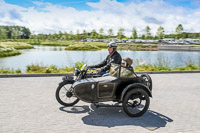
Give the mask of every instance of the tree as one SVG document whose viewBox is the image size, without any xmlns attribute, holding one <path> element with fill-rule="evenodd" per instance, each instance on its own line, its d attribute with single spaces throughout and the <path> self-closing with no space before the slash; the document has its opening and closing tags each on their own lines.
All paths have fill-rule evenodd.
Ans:
<svg viewBox="0 0 200 133">
<path fill-rule="evenodd" d="M 145 34 L 145 39 L 151 39 L 152 38 L 151 34 L 151 30 L 149 26 L 146 26 L 144 33 L 145 32 L 144 36 Z"/>
<path fill-rule="evenodd" d="M 59 31 L 58 36 L 59 39 L 61 39 L 63 34 L 61 31 Z"/>
<path fill-rule="evenodd" d="M 63 35 L 63 39 L 66 40 L 68 39 L 68 35 L 66 31 L 65 31 Z"/>
<path fill-rule="evenodd" d="M 30 36 L 31 34 L 30 30 L 27 28 L 26 27 L 22 27 L 22 30 L 20 32 L 22 32 L 22 35 L 21 38 L 28 39 Z M 18 31 L 19 32 L 19 31 Z"/>
<path fill-rule="evenodd" d="M 76 40 L 79 41 L 80 41 L 80 34 L 78 29 L 76 32 Z"/>
<path fill-rule="evenodd" d="M 124 38 L 125 37 L 124 34 L 124 29 L 122 28 L 120 28 L 117 33 L 117 38 L 120 39 Z"/>
<path fill-rule="evenodd" d="M 0 29 L 0 39 L 7 39 L 7 33 L 6 29 L 2 28 L 1 26 Z"/>
<path fill-rule="evenodd" d="M 159 39 L 163 39 L 165 34 L 165 33 L 164 29 L 161 25 L 157 30 L 156 34 L 158 38 Z"/>
<path fill-rule="evenodd" d="M 131 38 L 136 39 L 138 38 L 137 33 L 137 31 L 135 27 L 133 27 L 132 30 L 132 34 Z"/>
<path fill-rule="evenodd" d="M 85 31 L 87 30 L 83 30 L 82 35 L 82 39 L 87 39 L 88 37 L 88 33 Z"/>
<path fill-rule="evenodd" d="M 176 29 L 176 33 L 179 34 L 181 34 L 183 31 L 184 30 L 182 24 L 179 24 Z"/>
<path fill-rule="evenodd" d="M 113 31 L 114 30 L 110 29 L 108 31 L 108 39 L 110 39 L 114 34 L 113 35 Z"/>
<path fill-rule="evenodd" d="M 103 28 L 100 28 L 98 37 L 99 39 L 103 39 L 104 32 Z"/>
<path fill-rule="evenodd" d="M 97 39 L 97 35 L 98 35 L 95 29 L 93 29 L 90 35 L 90 38 L 95 39 Z"/>
<path fill-rule="evenodd" d="M 73 40 L 74 39 L 73 32 L 74 31 L 70 31 L 68 38 L 69 40 Z"/>
<path fill-rule="evenodd" d="M 11 37 L 13 39 L 19 39 L 19 33 L 15 28 L 12 32 Z M 23 36 L 22 35 L 22 37 L 23 37 Z"/>
</svg>

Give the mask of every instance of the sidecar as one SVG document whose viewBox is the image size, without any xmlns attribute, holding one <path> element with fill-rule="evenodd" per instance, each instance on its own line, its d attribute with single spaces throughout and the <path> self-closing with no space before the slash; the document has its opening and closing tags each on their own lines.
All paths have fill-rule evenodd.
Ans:
<svg viewBox="0 0 200 133">
<path fill-rule="evenodd" d="M 74 90 L 71 91 L 72 93 L 67 92 L 66 95 L 69 99 L 70 98 L 74 95 L 77 99 L 77 100 L 81 100 L 89 103 L 93 103 L 96 104 L 100 102 L 114 101 L 115 102 L 122 103 L 122 106 L 124 110 L 127 114 L 128 115 L 132 117 L 137 117 L 142 115 L 147 111 L 149 107 L 150 101 L 149 97 L 152 97 L 152 82 L 150 76 L 146 74 L 142 74 L 141 76 L 138 76 L 133 72 L 128 69 L 116 64 L 111 64 L 110 72 L 109 76 L 94 78 L 88 78 L 79 80 L 75 82 L 71 81 L 72 86 L 70 87 Z M 79 101 L 75 101 L 75 102 L 70 105 L 73 105 L 75 104 Z M 65 81 L 69 83 L 69 80 Z"/>
</svg>

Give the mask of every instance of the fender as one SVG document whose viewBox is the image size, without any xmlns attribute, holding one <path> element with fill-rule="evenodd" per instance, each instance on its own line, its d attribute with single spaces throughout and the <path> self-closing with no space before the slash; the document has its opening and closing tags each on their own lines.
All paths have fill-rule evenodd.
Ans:
<svg viewBox="0 0 200 133">
<path fill-rule="evenodd" d="M 152 96 L 152 94 L 148 87 L 141 83 L 135 83 L 128 85 L 122 92 L 122 94 L 120 100 L 123 101 L 124 96 L 126 93 L 127 92 L 132 89 L 139 88 L 140 88 L 147 92 L 147 93 L 151 98 Z"/>
<path fill-rule="evenodd" d="M 59 85 L 69 83 L 73 84 L 75 81 L 76 80 L 70 79 L 65 79 L 67 80 L 63 80 L 63 81 L 59 83 Z"/>
</svg>

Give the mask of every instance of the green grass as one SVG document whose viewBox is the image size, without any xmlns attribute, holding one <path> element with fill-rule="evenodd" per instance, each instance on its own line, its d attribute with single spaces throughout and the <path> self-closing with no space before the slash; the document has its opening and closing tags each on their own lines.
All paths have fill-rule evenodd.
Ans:
<svg viewBox="0 0 200 133">
<path fill-rule="evenodd" d="M 47 40 L 35 39 L 7 39 L 5 40 L 0 40 L 3 42 L 16 42 L 14 43 L 19 42 L 21 42 L 33 45 L 39 45 L 54 46 L 66 46 L 71 45 L 75 43 L 74 41 L 60 40 L 49 40 L 45 39 Z"/>
<path fill-rule="evenodd" d="M 132 44 L 118 44 L 118 49 L 121 50 L 128 50 L 126 49 L 134 51 L 141 50 L 145 50 L 143 51 L 148 50 L 157 50 L 157 44 L 134 44 L 130 43 Z"/>
<path fill-rule="evenodd" d="M 65 50 L 77 50 L 90 51 L 94 51 L 103 49 L 107 48 L 107 43 L 99 42 L 76 42 L 72 45 L 67 46 Z"/>
<path fill-rule="evenodd" d="M 45 73 L 72 73 L 74 72 L 74 68 L 79 68 L 79 70 L 84 63 L 80 63 L 80 62 L 75 65 L 76 66 L 71 67 L 59 68 L 54 65 L 48 66 L 34 65 L 34 64 L 26 66 L 26 72 L 24 72 L 28 74 Z M 170 68 L 166 66 L 162 66 L 148 65 L 142 65 L 134 67 L 134 71 L 136 72 L 143 71 L 191 71 L 200 70 L 200 66 L 191 64 L 183 67 L 180 67 Z M 18 74 L 22 73 L 20 69 L 15 70 L 7 68 L 5 69 L 0 69 L 0 74 Z"/>
<path fill-rule="evenodd" d="M 0 42 L 0 46 L 5 48 L 6 47 L 11 47 L 15 49 L 29 49 L 33 48 L 33 46 L 29 44 L 22 42 Z"/>
<path fill-rule="evenodd" d="M 28 49 L 33 48 L 33 46 L 29 44 L 21 42 L 0 42 L 0 57 L 4 57 L 13 56 L 21 54 L 21 52 L 16 49 Z"/>
<path fill-rule="evenodd" d="M 11 56 L 20 55 L 21 53 L 21 52 L 11 47 L 8 48 L 0 46 L 0 59 L 2 57 L 6 57 Z"/>
<path fill-rule="evenodd" d="M 0 69 L 0 74 L 20 74 L 21 72 L 21 70 L 19 69 L 15 70 L 7 68 L 5 69 Z"/>
<path fill-rule="evenodd" d="M 87 44 L 81 44 L 83 45 L 77 44 L 75 45 L 70 45 L 65 48 L 65 50 L 74 50 L 87 51 L 93 51 L 100 50 L 100 48 L 99 47 Z"/>
<path fill-rule="evenodd" d="M 82 62 L 76 62 L 74 66 L 71 67 L 59 68 L 54 65 L 48 66 L 44 66 L 36 64 L 28 65 L 26 68 L 26 73 L 32 74 L 37 73 L 73 73 L 75 68 L 81 69 L 80 68 L 85 64 Z"/>
<path fill-rule="evenodd" d="M 68 46 L 74 44 L 74 42 L 72 41 L 48 41 L 50 40 L 46 41 L 48 40 L 44 41 L 43 43 L 43 40 L 40 44 L 40 45 L 53 46 Z"/>
</svg>

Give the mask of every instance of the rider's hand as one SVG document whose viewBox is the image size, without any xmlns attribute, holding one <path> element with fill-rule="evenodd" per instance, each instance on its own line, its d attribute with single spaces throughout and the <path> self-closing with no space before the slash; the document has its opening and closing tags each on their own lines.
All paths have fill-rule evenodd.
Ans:
<svg viewBox="0 0 200 133">
<path fill-rule="evenodd" d="M 95 70 L 99 73 L 101 72 L 101 69 L 99 69 Z"/>
</svg>

